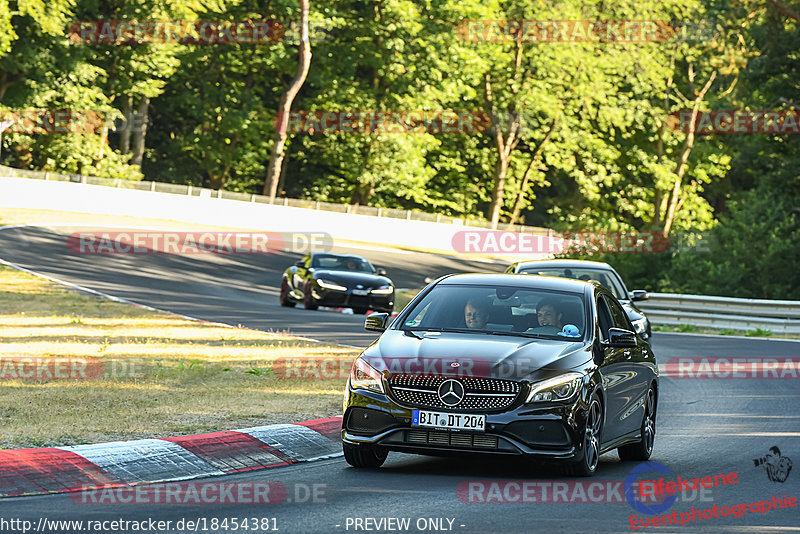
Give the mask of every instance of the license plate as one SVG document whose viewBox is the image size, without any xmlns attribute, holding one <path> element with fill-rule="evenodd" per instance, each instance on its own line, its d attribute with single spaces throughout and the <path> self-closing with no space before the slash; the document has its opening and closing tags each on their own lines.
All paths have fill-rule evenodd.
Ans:
<svg viewBox="0 0 800 534">
<path fill-rule="evenodd" d="M 460 414 L 446 413 L 418 410 L 414 410 L 412 418 L 412 426 L 452 429 L 453 430 L 465 430 L 484 431 L 486 416 L 484 415 Z"/>
<path fill-rule="evenodd" d="M 369 294 L 369 292 L 368 290 L 358 289 L 353 289 L 352 292 L 353 295 L 364 296 Z"/>
</svg>

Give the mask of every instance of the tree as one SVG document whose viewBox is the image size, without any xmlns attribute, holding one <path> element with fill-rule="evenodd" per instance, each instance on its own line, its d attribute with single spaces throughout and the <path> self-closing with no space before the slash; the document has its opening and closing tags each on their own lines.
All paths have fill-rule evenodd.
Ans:
<svg viewBox="0 0 800 534">
<path fill-rule="evenodd" d="M 287 137 L 287 124 L 293 101 L 303 84 L 309 71 L 312 56 L 309 38 L 309 0 L 300 0 L 301 13 L 300 18 L 300 37 L 298 70 L 288 88 L 284 91 L 278 111 L 277 125 L 275 131 L 271 156 L 264 188 L 264 195 L 270 196 L 270 202 L 274 202 L 281 173 L 284 156 L 284 149 Z"/>
</svg>

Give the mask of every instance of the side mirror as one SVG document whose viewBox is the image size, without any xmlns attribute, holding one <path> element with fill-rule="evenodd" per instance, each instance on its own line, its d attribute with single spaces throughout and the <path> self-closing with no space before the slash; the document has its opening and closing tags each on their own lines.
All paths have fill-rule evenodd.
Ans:
<svg viewBox="0 0 800 534">
<path fill-rule="evenodd" d="M 386 270 L 382 268 L 377 268 L 376 270 L 376 274 L 380 276 L 386 276 L 387 274 Z"/>
<path fill-rule="evenodd" d="M 305 267 L 305 262 L 302 260 L 298 260 L 295 264 L 295 266 L 300 267 Z"/>
<path fill-rule="evenodd" d="M 649 298 L 648 292 L 644 290 L 633 290 L 631 293 L 631 300 L 634 301 L 641 301 L 648 300 Z"/>
<path fill-rule="evenodd" d="M 604 345 L 605 347 L 620 348 L 631 348 L 637 346 L 636 334 L 633 332 L 628 330 L 617 328 L 610 328 L 608 332 L 609 336 L 609 340 Z"/>
<path fill-rule="evenodd" d="M 387 313 L 375 313 L 368 316 L 365 320 L 364 327 L 366 330 L 382 332 L 386 330 L 391 316 Z"/>
</svg>

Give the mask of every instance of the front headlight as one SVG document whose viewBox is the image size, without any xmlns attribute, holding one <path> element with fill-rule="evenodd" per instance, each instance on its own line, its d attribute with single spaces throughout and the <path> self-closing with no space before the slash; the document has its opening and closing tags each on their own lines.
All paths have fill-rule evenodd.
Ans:
<svg viewBox="0 0 800 534">
<path fill-rule="evenodd" d="M 526 403 L 539 402 L 555 402 L 572 400 L 580 389 L 588 375 L 575 372 L 571 372 L 560 376 L 532 384 Z"/>
<path fill-rule="evenodd" d="M 350 380 L 351 387 L 355 389 L 365 389 L 380 393 L 385 393 L 381 374 L 374 368 L 366 362 L 363 358 L 360 357 L 355 360 L 351 371 Z"/>
<path fill-rule="evenodd" d="M 319 286 L 325 289 L 331 290 L 342 291 L 347 291 L 347 288 L 333 282 L 322 279 L 318 279 L 317 282 Z"/>
<path fill-rule="evenodd" d="M 393 287 L 389 286 L 381 286 L 381 287 L 374 289 L 373 289 L 369 292 L 374 295 L 388 295 L 393 293 L 394 289 Z"/>
<path fill-rule="evenodd" d="M 646 332 L 646 326 L 647 320 L 644 318 L 642 318 L 632 322 L 634 329 L 637 334 L 642 334 Z"/>
</svg>

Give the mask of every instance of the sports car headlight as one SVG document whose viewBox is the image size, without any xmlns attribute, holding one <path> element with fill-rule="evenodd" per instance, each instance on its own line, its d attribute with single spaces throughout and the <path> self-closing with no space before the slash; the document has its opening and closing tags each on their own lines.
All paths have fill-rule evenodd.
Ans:
<svg viewBox="0 0 800 534">
<path fill-rule="evenodd" d="M 588 375 L 574 372 L 570 372 L 560 376 L 532 384 L 526 403 L 539 402 L 555 402 L 572 400 L 580 389 Z"/>
<path fill-rule="evenodd" d="M 393 287 L 389 286 L 381 286 L 381 287 L 374 289 L 373 289 L 369 292 L 374 295 L 388 295 L 393 293 L 394 289 Z"/>
<path fill-rule="evenodd" d="M 355 360 L 351 371 L 350 380 L 351 387 L 355 389 L 365 389 L 381 393 L 385 393 L 383 386 L 382 378 L 380 373 L 360 357 Z"/>
<path fill-rule="evenodd" d="M 646 330 L 646 322 L 647 322 L 645 318 L 641 318 L 632 322 L 634 329 L 637 334 L 641 334 L 645 332 Z"/>
<path fill-rule="evenodd" d="M 317 282 L 319 286 L 325 289 L 332 290 L 341 291 L 345 291 L 348 289 L 345 287 L 340 285 L 333 282 L 322 279 L 318 279 Z"/>
</svg>

